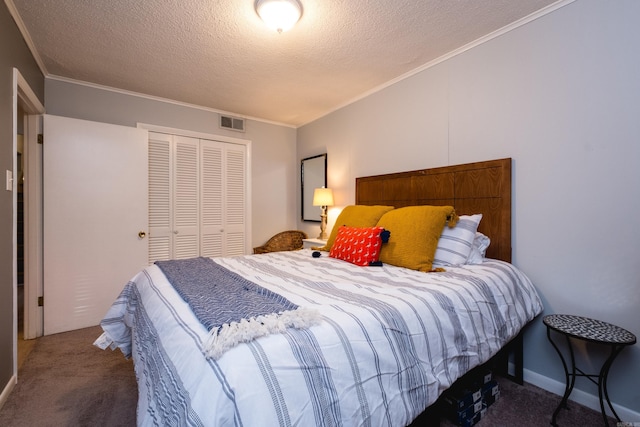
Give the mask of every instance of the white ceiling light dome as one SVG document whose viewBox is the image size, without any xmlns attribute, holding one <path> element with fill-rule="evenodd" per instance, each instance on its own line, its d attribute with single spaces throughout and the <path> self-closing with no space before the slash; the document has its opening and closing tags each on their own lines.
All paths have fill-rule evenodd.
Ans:
<svg viewBox="0 0 640 427">
<path fill-rule="evenodd" d="M 257 13 L 267 26 L 279 32 L 279 33 L 290 30 L 300 18 L 302 14 L 302 4 L 297 0 L 257 0 L 255 4 L 255 9 Z"/>
</svg>

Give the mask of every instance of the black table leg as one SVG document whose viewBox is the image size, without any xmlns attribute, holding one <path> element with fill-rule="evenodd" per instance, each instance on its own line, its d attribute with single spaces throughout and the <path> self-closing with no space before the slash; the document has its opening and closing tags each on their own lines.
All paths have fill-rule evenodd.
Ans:
<svg viewBox="0 0 640 427">
<path fill-rule="evenodd" d="M 609 370 L 612 365 L 614 360 L 624 347 L 614 345 L 612 347 L 610 355 L 603 365 L 601 369 L 598 381 L 599 396 L 602 415 L 606 426 L 609 425 L 607 416 L 605 410 L 603 398 L 603 393 L 608 405 L 616 419 L 619 423 L 621 421 L 611 404 L 607 389 L 607 382 Z"/>
<path fill-rule="evenodd" d="M 552 345 L 556 350 L 562 362 L 565 373 L 565 391 L 562 400 L 554 412 L 552 418 L 551 425 L 557 426 L 556 419 L 562 406 L 568 410 L 567 401 L 574 387 L 576 375 L 575 370 L 575 361 L 573 349 L 569 337 L 565 335 L 570 354 L 572 372 L 570 373 L 566 362 L 559 348 L 551 338 L 550 329 L 547 329 L 547 336 Z"/>
</svg>

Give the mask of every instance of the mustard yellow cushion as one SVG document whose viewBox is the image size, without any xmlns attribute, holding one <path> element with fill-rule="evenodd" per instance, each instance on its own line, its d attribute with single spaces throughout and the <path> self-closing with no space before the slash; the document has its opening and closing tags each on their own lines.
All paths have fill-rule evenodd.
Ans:
<svg viewBox="0 0 640 427">
<path fill-rule="evenodd" d="M 365 205 L 351 205 L 344 208 L 336 220 L 335 224 L 324 247 L 319 250 L 330 251 L 336 238 L 340 226 L 359 227 L 374 227 L 382 215 L 394 209 L 392 206 L 385 206 L 375 205 L 371 206 Z"/>
<path fill-rule="evenodd" d="M 446 223 L 448 217 L 452 217 L 451 226 L 458 220 L 453 207 L 449 206 L 411 206 L 392 210 L 384 214 L 376 225 L 390 231 L 390 237 L 388 243 L 381 248 L 380 261 L 393 265 L 420 271 L 431 271 L 433 261 L 439 238 Z"/>
</svg>

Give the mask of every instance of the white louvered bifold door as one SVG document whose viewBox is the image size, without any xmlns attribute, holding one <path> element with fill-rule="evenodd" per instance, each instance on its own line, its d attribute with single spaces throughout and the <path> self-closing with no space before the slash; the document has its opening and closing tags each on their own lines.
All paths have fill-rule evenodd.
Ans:
<svg viewBox="0 0 640 427">
<path fill-rule="evenodd" d="M 174 135 L 149 132 L 149 261 L 190 258 L 200 256 L 210 257 L 240 255 L 245 254 L 246 248 L 247 201 L 246 194 L 246 145 Z"/>
<path fill-rule="evenodd" d="M 244 145 L 232 144 L 226 144 L 225 159 L 225 212 L 224 216 L 225 220 L 224 247 L 227 256 L 242 255 L 245 253 L 246 241 L 246 208 L 247 204 L 246 197 L 246 148 Z"/>
<path fill-rule="evenodd" d="M 199 207 L 199 194 L 200 178 L 198 157 L 198 139 L 180 136 L 174 136 L 175 145 L 174 212 L 174 259 L 181 259 L 190 258 L 199 256 L 199 226 L 200 222 Z"/>
<path fill-rule="evenodd" d="M 200 140 L 201 186 L 201 231 L 200 250 L 201 256 L 208 257 L 224 256 L 223 245 L 224 221 L 223 212 L 223 153 L 225 144 L 216 141 L 204 140 Z"/>
<path fill-rule="evenodd" d="M 149 263 L 151 264 L 157 260 L 167 260 L 172 258 L 172 236 L 173 230 L 172 207 L 172 156 L 173 144 L 171 135 L 149 132 Z"/>
</svg>

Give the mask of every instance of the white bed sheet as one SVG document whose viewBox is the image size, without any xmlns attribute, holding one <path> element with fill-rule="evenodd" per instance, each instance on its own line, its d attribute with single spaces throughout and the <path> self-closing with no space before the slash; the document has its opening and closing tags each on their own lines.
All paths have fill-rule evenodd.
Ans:
<svg viewBox="0 0 640 427">
<path fill-rule="evenodd" d="M 542 310 L 542 304 L 529 279 L 511 264 L 493 260 L 481 264 L 447 269 L 446 273 L 424 273 L 386 265 L 382 267 L 359 267 L 329 257 L 313 258 L 310 250 L 214 259 L 218 263 L 260 285 L 284 296 L 297 305 L 317 309 L 323 317 L 322 323 L 307 330 L 290 329 L 285 333 L 260 338 L 229 350 L 218 360 L 205 359 L 201 349 L 208 333 L 156 266 L 147 267 L 131 281 L 101 323 L 106 334 L 126 355 L 132 354 L 139 386 L 138 425 L 268 426 L 285 425 L 406 426 L 457 379 L 470 369 L 487 361 Z"/>
</svg>

